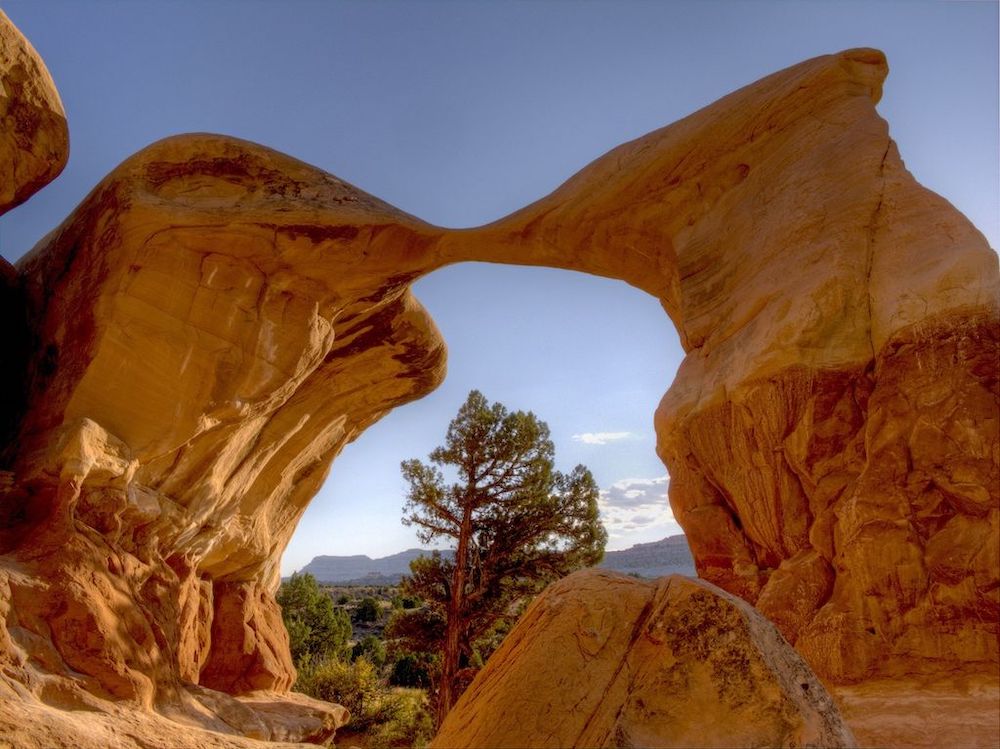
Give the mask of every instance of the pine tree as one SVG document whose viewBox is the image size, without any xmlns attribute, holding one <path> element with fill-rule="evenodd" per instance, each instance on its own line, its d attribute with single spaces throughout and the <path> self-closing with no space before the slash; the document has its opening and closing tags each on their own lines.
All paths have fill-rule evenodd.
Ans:
<svg viewBox="0 0 1000 749">
<path fill-rule="evenodd" d="M 335 607 L 329 595 L 321 589 L 314 577 L 310 573 L 294 574 L 280 586 L 276 599 L 281 608 L 283 621 L 289 634 L 291 654 L 297 668 L 319 662 L 329 656 L 342 655 L 347 649 L 352 631 L 349 617 L 344 610 Z"/>
<path fill-rule="evenodd" d="M 413 574 L 405 583 L 406 589 L 444 612 L 445 628 L 439 647 L 442 655 L 437 702 L 439 724 L 456 701 L 459 666 L 473 659 L 473 644 L 510 613 L 515 603 L 569 572 L 600 562 L 607 537 L 598 517 L 598 489 L 590 472 L 581 465 L 566 475 L 554 470 L 554 449 L 547 425 L 530 412 L 510 412 L 500 403 L 490 404 L 482 394 L 474 390 L 449 426 L 444 444 L 429 455 L 430 465 L 413 459 L 402 463 L 402 474 L 409 484 L 403 523 L 416 526 L 419 539 L 426 544 L 447 538 L 454 546 L 454 559 L 438 556 L 418 560 L 411 567 Z M 457 479 L 447 484 L 441 468 L 448 469 Z"/>
</svg>

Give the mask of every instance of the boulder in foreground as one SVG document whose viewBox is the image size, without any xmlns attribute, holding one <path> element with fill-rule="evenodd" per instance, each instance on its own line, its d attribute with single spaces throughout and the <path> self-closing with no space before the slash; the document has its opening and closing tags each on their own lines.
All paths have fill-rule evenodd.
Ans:
<svg viewBox="0 0 1000 749">
<path fill-rule="evenodd" d="M 853 747 L 855 740 L 824 687 L 775 627 L 747 603 L 708 583 L 675 575 L 648 582 L 590 568 L 553 584 L 535 601 L 448 716 L 432 745 L 436 747 L 717 747 L 748 746 L 803 747 Z"/>
</svg>

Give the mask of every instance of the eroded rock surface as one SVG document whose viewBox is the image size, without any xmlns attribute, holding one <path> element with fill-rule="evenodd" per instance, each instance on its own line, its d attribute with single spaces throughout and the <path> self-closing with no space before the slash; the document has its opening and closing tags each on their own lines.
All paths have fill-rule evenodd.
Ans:
<svg viewBox="0 0 1000 749">
<path fill-rule="evenodd" d="M 943 199 L 920 186 L 906 170 L 876 106 L 888 65 L 879 51 L 861 49 L 808 61 L 757 82 L 668 127 L 621 146 L 591 164 L 545 199 L 489 226 L 443 240 L 465 243 L 480 259 L 559 266 L 619 278 L 660 297 L 688 353 L 655 415 L 659 453 L 670 471 L 670 503 L 690 542 L 700 576 L 750 601 L 775 622 L 822 676 L 839 681 L 944 670 L 996 670 L 1000 613 L 1000 448 L 998 407 L 998 258 L 978 231 Z"/>
<path fill-rule="evenodd" d="M 6 652 L 14 678 L 29 683 L 37 670 L 105 697 L 156 707 L 175 704 L 179 684 L 187 682 L 234 694 L 289 689 L 295 678 L 275 598 L 281 551 L 339 449 L 390 408 L 428 392 L 443 376 L 444 348 L 435 327 L 408 291 L 412 262 L 430 237 L 429 228 L 330 176 L 259 146 L 214 136 L 188 136 L 159 143 L 126 162 L 95 189 L 78 210 L 19 266 L 37 344 L 29 364 L 30 400 L 11 459 L 11 487 L 5 498 L 0 579 L 5 589 Z"/>
<path fill-rule="evenodd" d="M 772 624 L 745 602 L 706 583 L 675 575 L 647 582 L 608 572 L 586 569 L 550 586 L 530 607 L 445 720 L 432 745 L 442 747 L 721 747 L 748 746 L 795 747 L 854 747 L 853 737 L 823 686 Z"/>
<path fill-rule="evenodd" d="M 64 111 L 56 88 L 44 63 L 28 41 L 0 9 L 0 215 L 18 205 L 56 177 L 63 170 L 68 158 L 68 130 Z"/>
<path fill-rule="evenodd" d="M 408 287 L 414 279 L 448 263 L 475 260 L 551 265 L 619 278 L 659 297 L 689 352 L 656 417 L 659 450 L 672 474 L 671 503 L 687 532 L 701 575 L 758 606 L 823 676 L 842 681 L 903 674 L 996 668 L 998 607 L 997 258 L 963 216 L 909 177 L 874 107 L 887 69 L 880 52 L 857 50 L 804 62 L 735 93 L 699 113 L 610 152 L 539 202 L 480 230 L 449 231 L 430 226 L 317 169 L 252 143 L 214 135 L 180 135 L 143 149 L 104 179 L 64 223 L 3 277 L 3 302 L 23 319 L 24 349 L 13 348 L 0 482 L 0 676 L 5 693 L 33 716 L 73 709 L 113 717 L 129 704 L 155 723 L 165 717 L 234 735 L 312 740 L 345 717 L 335 712 L 320 720 L 307 709 L 293 731 L 276 725 L 272 695 L 286 693 L 295 677 L 274 596 L 281 552 L 340 449 L 391 408 L 429 392 L 443 377 L 445 345 Z M 36 128 L 4 130 L 18 148 L 0 153 L 16 184 L 36 189 L 60 164 L 58 99 L 43 68 L 35 67 L 7 111 L 38 113 Z M 29 46 L 1 19 L 5 61 L 31 58 Z M 21 201 L 30 189 L 17 186 L 5 205 Z"/>
</svg>

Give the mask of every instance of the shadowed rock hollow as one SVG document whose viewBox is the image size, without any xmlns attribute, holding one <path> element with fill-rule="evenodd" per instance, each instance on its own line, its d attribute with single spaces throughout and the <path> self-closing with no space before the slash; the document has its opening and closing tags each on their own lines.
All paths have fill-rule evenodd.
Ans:
<svg viewBox="0 0 1000 749">
<path fill-rule="evenodd" d="M 99 184 L 70 217 L 6 274 L 2 301 L 23 346 L 6 366 L 10 388 L 0 514 L 0 726 L 23 726 L 29 714 L 79 745 L 107 745 L 66 719 L 65 709 L 85 709 L 121 722 L 123 704 L 203 728 L 258 738 L 324 741 L 347 716 L 301 700 L 276 709 L 295 678 L 274 595 L 281 552 L 340 449 L 390 409 L 432 391 L 444 374 L 445 345 L 408 285 L 445 264 L 467 260 L 549 265 L 618 278 L 660 298 L 688 354 L 655 415 L 659 451 L 671 474 L 671 504 L 687 533 L 701 576 L 748 601 L 773 620 L 820 676 L 835 681 L 996 669 L 998 608 L 997 259 L 978 232 L 944 200 L 920 187 L 906 171 L 875 107 L 887 69 L 880 52 L 855 50 L 807 61 L 736 92 L 696 114 L 605 154 L 539 203 L 480 229 L 453 231 L 430 226 L 319 170 L 255 144 L 215 135 L 184 135 L 156 143 L 127 160 Z M 42 111 L 35 130 L 5 125 L 2 145 L 10 207 L 57 174 L 66 157 L 65 125 L 45 67 L 3 16 L 3 112 Z M 139 745 L 156 746 L 160 723 L 148 722 L 131 734 Z"/>
</svg>

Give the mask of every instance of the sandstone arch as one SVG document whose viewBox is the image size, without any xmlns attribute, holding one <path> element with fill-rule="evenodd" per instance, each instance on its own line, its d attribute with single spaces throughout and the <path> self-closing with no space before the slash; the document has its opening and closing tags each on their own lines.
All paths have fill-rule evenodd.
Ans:
<svg viewBox="0 0 1000 749">
<path fill-rule="evenodd" d="M 995 667 L 997 656 L 997 264 L 981 235 L 959 213 L 908 176 L 875 108 L 887 65 L 876 50 L 855 50 L 807 61 L 734 93 L 702 111 L 606 154 L 546 198 L 489 226 L 458 232 L 428 225 L 319 170 L 255 144 L 215 135 L 179 136 L 151 145 L 109 174 L 63 224 L 19 263 L 4 295 L 24 301 L 29 352 L 16 372 L 27 382 L 15 438 L 6 447 L 0 547 L 0 659 L 7 688 L 31 690 L 51 705 L 87 705 L 91 694 L 160 707 L 182 701 L 185 682 L 232 693 L 288 689 L 294 676 L 273 596 L 281 551 L 337 452 L 389 409 L 431 391 L 443 375 L 445 348 L 432 322 L 408 289 L 414 279 L 448 263 L 471 260 L 549 265 L 620 278 L 660 298 L 689 353 L 656 415 L 659 450 L 674 477 L 670 501 L 689 534 L 701 575 L 755 603 L 776 622 L 822 676 L 844 680 L 903 673 Z"/>
</svg>

